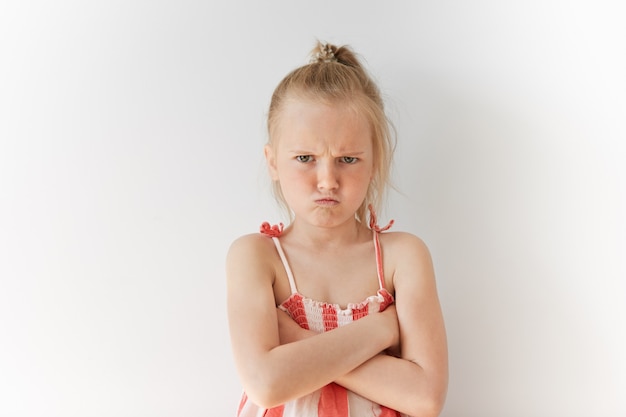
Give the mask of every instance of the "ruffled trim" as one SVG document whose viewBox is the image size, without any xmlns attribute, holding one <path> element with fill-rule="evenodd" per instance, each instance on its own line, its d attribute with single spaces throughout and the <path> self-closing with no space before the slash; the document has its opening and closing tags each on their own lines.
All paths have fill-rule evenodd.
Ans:
<svg viewBox="0 0 626 417">
<path fill-rule="evenodd" d="M 357 303 L 348 303 L 346 308 L 343 308 L 338 304 L 315 300 L 304 296 L 298 292 L 294 293 L 286 300 L 279 305 L 280 309 L 290 314 L 292 313 L 288 307 L 292 300 L 300 300 L 305 304 L 313 308 L 321 313 L 325 308 L 330 308 L 337 312 L 338 315 L 352 315 L 355 310 L 361 310 L 366 306 L 373 302 L 379 304 L 379 310 L 373 312 L 382 312 L 395 301 L 393 295 L 384 288 L 377 290 L 376 295 L 369 296 L 362 301 Z"/>
</svg>

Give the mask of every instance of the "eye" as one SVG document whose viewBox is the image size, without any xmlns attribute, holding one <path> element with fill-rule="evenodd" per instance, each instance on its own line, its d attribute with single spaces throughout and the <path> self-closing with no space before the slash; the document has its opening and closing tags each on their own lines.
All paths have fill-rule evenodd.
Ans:
<svg viewBox="0 0 626 417">
<path fill-rule="evenodd" d="M 310 155 L 299 155 L 294 158 L 299 162 L 306 163 L 313 161 L 312 160 L 312 156 Z"/>
<path fill-rule="evenodd" d="M 354 157 L 346 156 L 342 157 L 341 156 L 341 161 L 347 164 L 353 164 L 357 162 L 358 158 Z"/>
</svg>

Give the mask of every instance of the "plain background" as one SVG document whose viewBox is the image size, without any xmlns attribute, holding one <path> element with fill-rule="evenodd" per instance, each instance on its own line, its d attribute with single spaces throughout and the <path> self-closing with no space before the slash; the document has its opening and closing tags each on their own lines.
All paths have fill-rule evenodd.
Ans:
<svg viewBox="0 0 626 417">
<path fill-rule="evenodd" d="M 380 219 L 395 218 L 395 229 L 413 232 L 427 241 L 434 259 L 450 344 L 450 388 L 443 417 L 626 416 L 626 263 L 626 152 L 626 32 L 624 7 L 620 1 L 317 1 L 212 2 L 202 1 L 8 1 L 0 4 L 0 416 L 233 416 L 241 389 L 232 364 L 225 313 L 224 256 L 231 241 L 242 234 L 255 232 L 262 221 L 282 221 L 272 198 L 262 155 L 266 109 L 273 88 L 288 71 L 304 63 L 317 38 L 354 47 L 380 85 L 399 137 L 394 177 L 397 187 Z"/>
</svg>

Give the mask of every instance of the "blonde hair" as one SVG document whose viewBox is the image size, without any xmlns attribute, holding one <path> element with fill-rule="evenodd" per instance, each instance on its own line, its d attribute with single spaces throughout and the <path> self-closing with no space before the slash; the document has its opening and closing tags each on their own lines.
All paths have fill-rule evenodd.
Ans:
<svg viewBox="0 0 626 417">
<path fill-rule="evenodd" d="M 357 210 L 356 216 L 360 221 L 364 221 L 368 205 L 372 205 L 375 210 L 379 210 L 388 187 L 391 183 L 391 165 L 395 144 L 395 136 L 392 136 L 393 128 L 385 113 L 383 102 L 379 89 L 365 70 L 354 52 L 347 46 L 339 47 L 317 41 L 316 47 L 312 50 L 310 63 L 293 70 L 279 83 L 272 95 L 268 116 L 268 146 L 273 147 L 283 104 L 290 98 L 301 98 L 328 103 L 344 103 L 363 115 L 368 121 L 371 127 L 374 156 L 374 173 L 364 201 Z M 278 202 L 291 214 L 283 195 L 279 184 L 276 180 L 273 185 L 274 194 Z"/>
</svg>

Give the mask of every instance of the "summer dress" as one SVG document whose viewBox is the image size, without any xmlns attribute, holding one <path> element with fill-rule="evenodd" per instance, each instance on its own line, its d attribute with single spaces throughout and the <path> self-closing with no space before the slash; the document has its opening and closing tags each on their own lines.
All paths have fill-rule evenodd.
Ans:
<svg viewBox="0 0 626 417">
<path fill-rule="evenodd" d="M 351 303 L 343 310 L 339 305 L 313 300 L 302 295 L 298 292 L 292 272 L 278 238 L 282 231 L 282 226 L 272 226 L 264 222 L 260 232 L 272 238 L 287 273 L 292 295 L 278 307 L 289 314 L 302 328 L 322 332 L 346 325 L 365 316 L 383 311 L 386 307 L 394 302 L 393 296 L 384 288 L 383 265 L 378 233 L 389 228 L 393 221 L 383 229 L 377 226 L 373 211 L 370 220 L 375 249 L 379 289 L 376 295 L 372 295 L 359 303 Z M 398 412 L 373 402 L 335 383 L 331 383 L 314 392 L 270 409 L 263 409 L 255 404 L 243 393 L 236 417 L 398 417 L 402 415 Z"/>
</svg>

